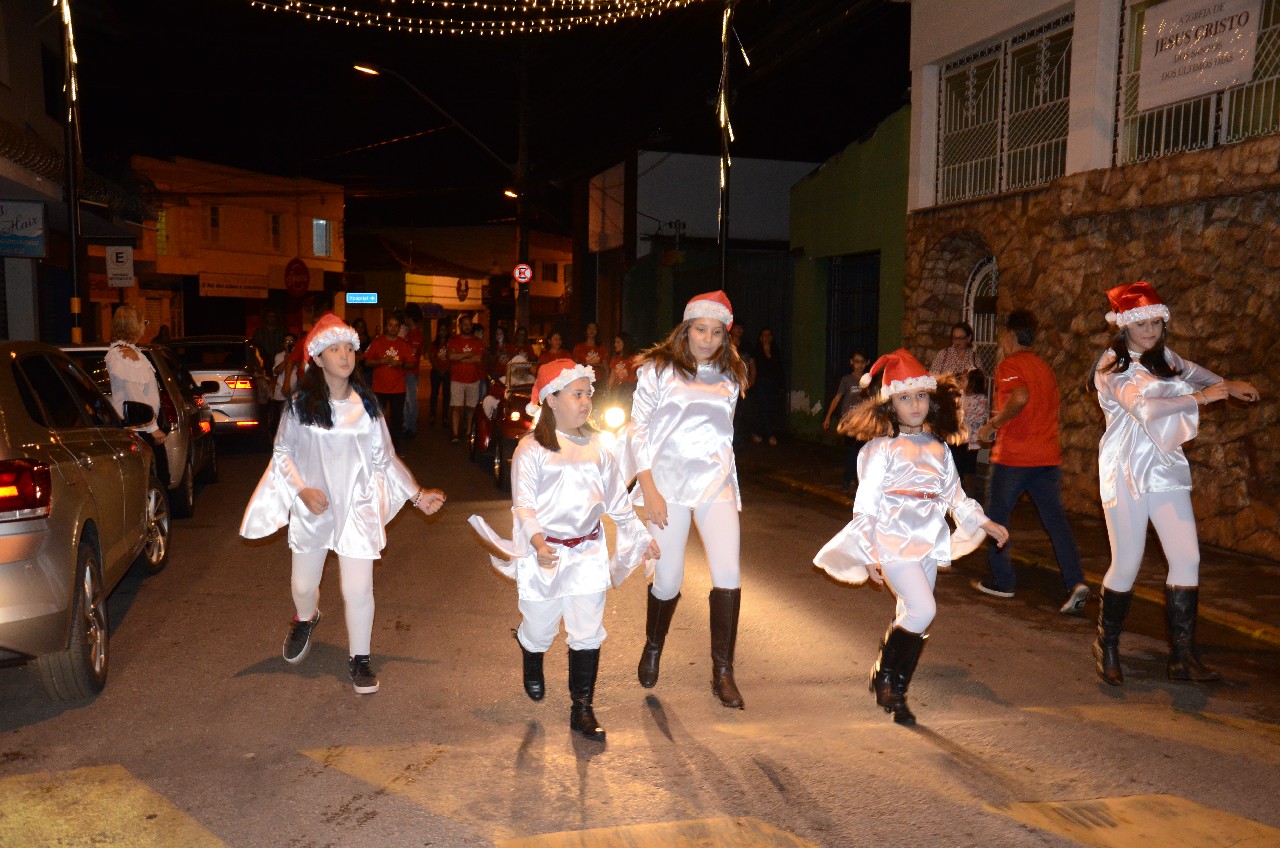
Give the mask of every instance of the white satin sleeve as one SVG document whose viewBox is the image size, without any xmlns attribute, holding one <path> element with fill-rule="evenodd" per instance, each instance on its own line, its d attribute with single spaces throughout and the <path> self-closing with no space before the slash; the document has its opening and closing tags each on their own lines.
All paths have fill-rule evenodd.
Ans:
<svg viewBox="0 0 1280 848">
<path fill-rule="evenodd" d="M 631 419 L 622 449 L 617 452 L 620 462 L 620 469 L 623 479 L 629 481 L 642 471 L 650 470 L 652 466 L 652 451 L 649 435 L 652 418 L 660 399 L 660 389 L 655 367 L 647 362 L 637 372 L 637 383 L 632 399 Z"/>
<path fill-rule="evenodd" d="M 1170 453 L 1197 435 L 1199 406 L 1191 393 L 1170 395 L 1145 394 L 1137 379 L 1137 368 L 1133 364 L 1124 373 L 1096 371 L 1095 384 L 1102 402 L 1111 401 L 1133 420 L 1158 451 L 1164 454 Z"/>
<path fill-rule="evenodd" d="M 395 452 L 387 420 L 383 415 L 377 419 L 379 425 L 374 432 L 372 459 L 375 480 L 378 486 L 382 516 L 381 523 L 383 527 L 395 517 L 409 499 L 416 495 L 420 487 L 407 467 Z"/>
<path fill-rule="evenodd" d="M 858 455 L 859 484 L 853 507 L 853 517 L 814 557 L 813 563 L 839 581 L 855 584 L 866 582 L 868 578 L 867 566 L 879 561 L 876 539 L 876 525 L 883 498 L 884 483 L 889 456 L 886 439 L 874 439 L 862 448 Z"/>
<path fill-rule="evenodd" d="M 948 450 L 943 458 L 947 470 L 943 480 L 941 496 L 946 503 L 955 520 L 956 528 L 950 538 L 950 554 L 952 561 L 977 549 L 986 538 L 986 532 L 981 527 L 988 519 L 979 503 L 964 492 L 951 454 Z"/>
<path fill-rule="evenodd" d="M 286 405 L 277 430 L 271 459 L 247 505 L 241 524 L 240 535 L 249 539 L 263 538 L 288 525 L 293 502 L 307 485 L 300 474 L 295 458 L 298 440 L 305 435 L 291 407 Z"/>
<path fill-rule="evenodd" d="M 641 563 L 646 566 L 647 576 L 652 576 L 654 564 L 644 557 L 652 538 L 643 521 L 639 520 L 626 488 L 626 484 L 615 457 L 602 451 L 601 469 L 606 512 L 614 522 L 616 527 L 615 552 L 610 562 L 611 584 L 617 589 Z"/>
<path fill-rule="evenodd" d="M 1179 378 L 1199 390 L 1223 382 L 1224 378 L 1198 364 L 1185 359 L 1171 350 L 1166 349 L 1167 359 L 1175 371 L 1179 372 Z"/>
</svg>

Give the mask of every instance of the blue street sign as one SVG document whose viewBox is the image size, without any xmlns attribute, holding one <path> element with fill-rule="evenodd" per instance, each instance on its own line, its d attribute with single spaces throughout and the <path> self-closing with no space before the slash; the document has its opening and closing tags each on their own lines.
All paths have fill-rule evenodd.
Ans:
<svg viewBox="0 0 1280 848">
<path fill-rule="evenodd" d="M 375 292 L 348 292 L 346 295 L 346 304 L 353 304 L 376 305 L 378 301 L 378 294 Z"/>
</svg>

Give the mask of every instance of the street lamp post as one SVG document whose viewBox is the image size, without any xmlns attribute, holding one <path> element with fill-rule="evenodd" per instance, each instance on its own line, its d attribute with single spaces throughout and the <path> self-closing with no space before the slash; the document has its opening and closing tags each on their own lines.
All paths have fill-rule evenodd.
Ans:
<svg viewBox="0 0 1280 848">
<path fill-rule="evenodd" d="M 517 261 L 522 264 L 528 263 L 529 253 L 527 178 L 528 163 L 527 152 L 527 61 L 522 47 L 518 133 L 518 161 L 514 166 L 505 160 L 443 108 L 399 72 L 371 63 L 354 64 L 354 70 L 373 76 L 387 75 L 398 80 L 420 99 L 445 118 L 506 171 L 515 180 Z M 517 325 L 529 326 L 529 292 L 528 283 L 519 282 L 517 286 L 516 317 Z M 509 189 L 505 194 L 511 196 Z"/>
</svg>

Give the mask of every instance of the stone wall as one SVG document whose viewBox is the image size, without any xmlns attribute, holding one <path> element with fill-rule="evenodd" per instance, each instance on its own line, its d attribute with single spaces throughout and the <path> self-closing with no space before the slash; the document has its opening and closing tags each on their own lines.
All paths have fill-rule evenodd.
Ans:
<svg viewBox="0 0 1280 848">
<path fill-rule="evenodd" d="M 1225 377 L 1251 381 L 1263 395 L 1260 404 L 1246 405 L 1231 401 L 1202 409 L 1200 435 L 1185 448 L 1192 466 L 1199 535 L 1205 543 L 1280 560 L 1280 494 L 1276 470 L 1280 447 L 1277 413 L 1280 386 L 1280 135 L 1215 149 L 1169 156 L 1144 163 L 1071 175 L 1039 189 L 917 212 L 908 217 L 905 344 L 925 361 L 948 339 L 948 326 L 961 315 L 965 284 L 976 260 L 992 254 L 999 265 L 999 313 L 1023 307 L 1037 313 L 1043 329 L 1036 348 L 1055 368 L 1063 398 L 1064 496 L 1069 510 L 1100 515 L 1095 451 L 1104 423 L 1095 398 L 1083 389 L 1096 356 L 1109 344 L 1105 291 L 1113 285 L 1140 279 L 1150 280 L 1170 307 L 1169 348 Z"/>
</svg>

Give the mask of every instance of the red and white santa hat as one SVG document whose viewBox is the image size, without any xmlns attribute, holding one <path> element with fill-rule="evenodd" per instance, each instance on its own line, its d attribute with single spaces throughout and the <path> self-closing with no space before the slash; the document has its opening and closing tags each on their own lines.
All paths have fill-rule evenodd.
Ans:
<svg viewBox="0 0 1280 848">
<path fill-rule="evenodd" d="M 898 393 L 920 389 L 932 391 L 937 389 L 937 381 L 913 355 L 902 347 L 892 352 L 881 356 L 860 379 L 861 388 L 867 388 L 874 376 L 882 371 L 881 398 L 887 399 Z"/>
<path fill-rule="evenodd" d="M 356 351 L 361 347 L 358 333 L 354 328 L 348 325 L 331 311 L 318 319 L 303 341 L 303 362 L 307 362 L 333 344 L 345 341 L 350 342 Z"/>
<path fill-rule="evenodd" d="M 726 330 L 731 329 L 733 322 L 733 313 L 731 304 L 724 291 L 718 290 L 697 295 L 688 302 L 684 311 L 683 320 L 688 321 L 703 317 L 709 317 L 719 320 L 726 326 Z"/>
<path fill-rule="evenodd" d="M 1106 292 L 1111 309 L 1105 316 L 1107 321 L 1121 328 L 1129 324 L 1157 317 L 1167 322 L 1170 318 L 1170 311 L 1150 283 L 1141 281 L 1116 286 Z"/>
<path fill-rule="evenodd" d="M 539 367 L 532 393 L 533 400 L 526 406 L 526 410 L 531 416 L 536 414 L 541 404 L 549 395 L 559 391 L 575 380 L 585 377 L 593 384 L 595 380 L 595 372 L 591 366 L 582 365 L 566 358 L 560 358 L 544 364 Z"/>
</svg>

